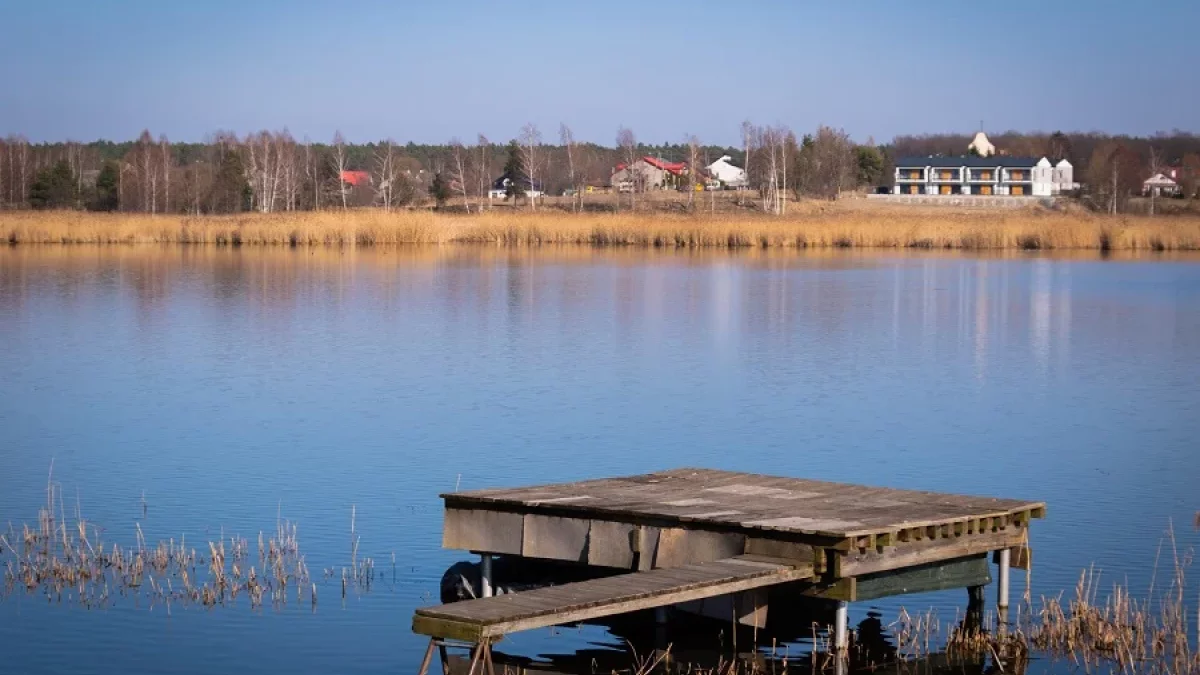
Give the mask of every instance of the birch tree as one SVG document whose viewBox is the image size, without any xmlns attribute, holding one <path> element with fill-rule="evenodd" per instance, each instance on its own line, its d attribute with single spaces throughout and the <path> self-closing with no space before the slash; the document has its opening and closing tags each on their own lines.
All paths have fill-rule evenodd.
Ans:
<svg viewBox="0 0 1200 675">
<path fill-rule="evenodd" d="M 479 209 L 482 213 L 485 196 L 489 194 L 490 174 L 490 164 L 491 142 L 484 134 L 480 133 L 477 137 L 477 143 L 478 159 L 477 170 L 479 189 Z"/>
<path fill-rule="evenodd" d="M 564 147 L 567 160 L 569 183 L 572 189 L 572 212 L 578 212 L 582 204 L 582 191 L 576 168 L 578 149 L 572 130 L 564 123 L 560 123 L 560 142 Z"/>
<path fill-rule="evenodd" d="M 344 211 L 348 209 L 348 190 L 346 182 L 344 179 L 344 173 L 347 169 L 347 156 L 345 144 L 345 140 L 340 131 L 336 131 L 332 143 L 332 155 L 331 159 L 335 173 L 340 197 Z"/>
<path fill-rule="evenodd" d="M 748 120 L 744 120 L 741 126 L 744 154 L 744 168 L 747 178 L 747 190 L 750 186 L 749 183 L 751 172 L 751 167 L 752 145 L 755 139 L 755 126 Z M 738 200 L 740 206 L 743 202 L 743 193 L 739 191 Z"/>
<path fill-rule="evenodd" d="M 313 206 L 313 210 L 317 211 L 321 210 L 321 189 L 320 168 L 317 155 L 317 151 L 312 147 L 312 143 L 306 138 L 302 147 L 302 158 L 304 166 L 305 177 L 312 189 Z"/>
<path fill-rule="evenodd" d="M 452 177 L 453 181 L 457 183 L 457 188 L 463 199 L 465 211 L 470 214 L 470 203 L 468 193 L 468 178 L 467 174 L 468 156 L 468 152 L 459 138 L 453 138 L 450 142 L 451 153 L 454 166 L 454 173 Z"/>
<path fill-rule="evenodd" d="M 163 196 L 162 211 L 166 213 L 171 211 L 170 193 L 171 169 L 173 165 L 170 144 L 165 134 L 160 134 L 158 142 L 159 158 L 162 174 Z"/>
<path fill-rule="evenodd" d="M 536 199 L 533 195 L 537 188 L 536 176 L 542 138 L 541 133 L 535 124 L 529 123 L 522 128 L 520 145 L 523 163 L 529 183 L 529 199 L 532 210 L 536 211 Z"/>
<path fill-rule="evenodd" d="M 699 175 L 698 168 L 700 161 L 700 148 L 699 139 L 694 135 L 688 135 L 684 137 L 688 152 L 688 165 L 687 169 L 690 181 L 688 188 L 688 207 L 690 211 L 695 211 L 694 196 L 696 191 L 697 179 Z"/>
<path fill-rule="evenodd" d="M 394 142 L 389 139 L 380 144 L 375 154 L 375 178 L 377 186 L 376 197 L 377 201 L 381 203 L 387 213 L 400 202 L 399 196 L 401 192 L 398 188 L 401 180 L 397 159 L 397 154 Z"/>
<path fill-rule="evenodd" d="M 616 143 L 621 153 L 631 185 L 630 196 L 630 206 L 632 211 L 636 209 L 636 195 L 638 184 L 635 174 L 636 169 L 634 165 L 637 160 L 637 143 L 635 133 L 630 129 L 621 125 L 617 130 Z M 619 186 L 615 185 L 613 187 L 617 195 L 618 208 L 620 201 L 619 197 L 620 191 Z"/>
<path fill-rule="evenodd" d="M 1152 178 L 1165 171 L 1166 165 L 1164 158 L 1163 152 L 1152 145 L 1149 149 L 1149 160 L 1148 164 L 1149 176 Z M 1159 191 L 1159 187 L 1151 187 L 1150 191 L 1149 215 L 1153 217 L 1156 213 L 1156 203 Z"/>
</svg>

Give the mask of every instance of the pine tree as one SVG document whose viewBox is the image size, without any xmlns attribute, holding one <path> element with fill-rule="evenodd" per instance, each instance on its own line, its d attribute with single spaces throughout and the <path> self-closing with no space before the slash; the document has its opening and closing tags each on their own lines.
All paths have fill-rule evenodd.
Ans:
<svg viewBox="0 0 1200 675">
<path fill-rule="evenodd" d="M 212 184 L 209 196 L 210 208 L 212 212 L 221 213 L 231 213 L 243 211 L 249 206 L 251 189 L 246 179 L 242 159 L 239 153 L 231 150 L 226 150 L 221 158 L 217 173 Z"/>
<path fill-rule="evenodd" d="M 116 211 L 119 207 L 119 177 L 117 165 L 111 161 L 104 164 L 97 177 L 95 188 L 89 208 L 94 211 Z"/>
<path fill-rule="evenodd" d="M 430 195 L 434 198 L 438 207 L 442 207 L 451 195 L 451 185 L 442 172 L 436 172 L 433 178 L 429 188 Z"/>
<path fill-rule="evenodd" d="M 62 209 L 75 207 L 77 199 L 77 184 L 73 173 L 67 161 L 60 161 L 55 164 L 38 172 L 30 189 L 30 205 L 36 209 Z"/>
<path fill-rule="evenodd" d="M 508 156 L 504 168 L 504 176 L 508 181 L 506 188 L 506 199 L 514 199 L 526 196 L 526 189 L 527 177 L 523 163 L 521 149 L 515 139 L 510 142 L 508 149 Z"/>
</svg>

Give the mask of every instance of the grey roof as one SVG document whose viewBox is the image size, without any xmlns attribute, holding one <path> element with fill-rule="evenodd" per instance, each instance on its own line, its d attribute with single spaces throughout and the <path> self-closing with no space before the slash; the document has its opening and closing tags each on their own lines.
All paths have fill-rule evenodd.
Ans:
<svg viewBox="0 0 1200 675">
<path fill-rule="evenodd" d="M 981 157 L 970 155 L 963 156 L 911 156 L 898 158 L 895 164 L 896 168 L 923 168 L 927 166 L 937 168 L 956 168 L 960 167 L 977 168 L 1034 168 L 1041 158 L 1002 156 Z"/>
</svg>

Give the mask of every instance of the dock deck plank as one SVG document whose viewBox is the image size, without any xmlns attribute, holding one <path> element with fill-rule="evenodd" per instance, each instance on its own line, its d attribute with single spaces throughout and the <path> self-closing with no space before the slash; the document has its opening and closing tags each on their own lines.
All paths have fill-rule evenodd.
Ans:
<svg viewBox="0 0 1200 675">
<path fill-rule="evenodd" d="M 774 561 L 760 557 L 746 556 L 678 567 L 626 574 L 538 589 L 524 592 L 417 609 L 413 621 L 413 631 L 426 635 L 477 641 L 514 632 L 591 619 L 706 598 L 813 577 L 812 567 L 789 561 Z"/>
<path fill-rule="evenodd" d="M 705 469 L 679 469 L 656 473 L 540 486 L 469 491 L 441 495 L 448 507 L 509 509 L 527 513 L 554 512 L 599 518 L 647 518 L 682 524 L 843 538 L 889 533 L 908 528 L 946 525 L 965 520 L 992 517 L 1005 518 L 1046 508 L 1042 502 L 877 487 Z"/>
</svg>

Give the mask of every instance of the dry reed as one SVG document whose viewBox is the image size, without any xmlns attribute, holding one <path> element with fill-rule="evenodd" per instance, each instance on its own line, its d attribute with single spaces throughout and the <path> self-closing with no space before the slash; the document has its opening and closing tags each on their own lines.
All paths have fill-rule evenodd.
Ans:
<svg viewBox="0 0 1200 675">
<path fill-rule="evenodd" d="M 134 545 L 128 548 L 101 541 L 101 528 L 83 518 L 77 505 L 74 521 L 70 521 L 63 505 L 61 486 L 53 482 L 51 469 L 46 505 L 39 510 L 36 525 L 23 525 L 18 532 L 10 523 L 8 531 L 0 534 L 0 563 L 4 571 L 0 599 L 15 592 L 44 595 L 48 601 L 80 605 L 86 608 L 106 608 L 120 598 L 147 599 L 151 605 L 164 603 L 169 613 L 172 604 L 211 607 L 234 604 L 243 593 L 252 608 L 286 605 L 291 592 L 298 603 L 307 598 L 315 609 L 318 589 L 311 579 L 305 556 L 300 553 L 297 525 L 278 516 L 273 534 L 258 533 L 256 557 L 245 537 L 224 535 L 200 548 L 189 547 L 185 538 L 148 543 L 139 523 L 135 524 Z M 376 574 L 372 559 L 359 560 L 343 574 L 354 587 L 368 591 Z"/>
<path fill-rule="evenodd" d="M 147 243 L 307 246 L 360 246 L 409 244 L 484 243 L 511 246 L 554 244 L 659 247 L 794 247 L 798 248 L 849 247 L 989 250 L 997 249 L 1200 250 L 1200 217 L 1153 218 L 1134 216 L 1114 218 L 1077 211 L 1019 210 L 957 210 L 942 208 L 834 203 L 798 205 L 786 216 L 774 217 L 753 213 L 702 215 L 612 213 L 606 214 L 525 213 L 507 209 L 469 215 L 417 211 L 385 212 L 373 209 L 296 213 L 199 216 L 49 212 L 11 212 L 0 215 L 0 240 L 15 244 L 86 244 Z"/>
</svg>

